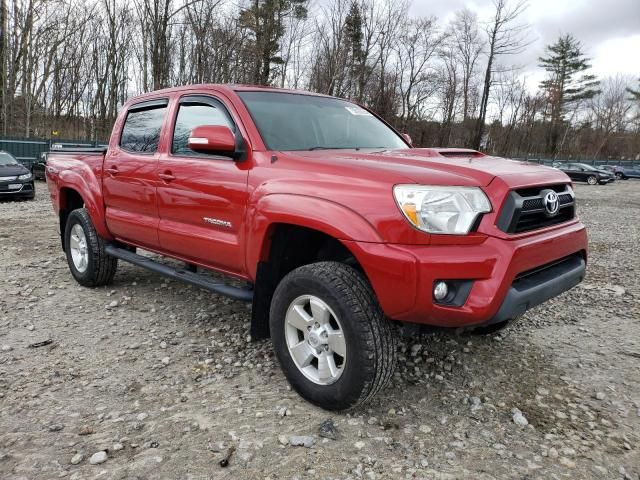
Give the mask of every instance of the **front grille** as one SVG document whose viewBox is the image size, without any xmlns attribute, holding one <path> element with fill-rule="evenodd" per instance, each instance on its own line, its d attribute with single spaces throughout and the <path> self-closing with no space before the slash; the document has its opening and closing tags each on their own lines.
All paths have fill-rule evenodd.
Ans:
<svg viewBox="0 0 640 480">
<path fill-rule="evenodd" d="M 571 220 L 574 216 L 574 212 L 572 208 L 568 208 L 566 209 L 561 209 L 557 215 L 550 218 L 543 212 L 536 212 L 522 215 L 517 224 L 513 232 L 514 233 L 519 233 L 550 226 L 565 222 Z"/>
<path fill-rule="evenodd" d="M 506 199 L 501 213 L 496 223 L 501 230 L 507 233 L 516 234 L 547 227 L 569 221 L 575 217 L 575 199 L 572 191 L 566 184 L 546 186 L 522 189 L 511 191 Z M 559 209 L 556 215 L 549 215 L 546 210 L 543 197 L 551 190 L 558 194 Z"/>
<path fill-rule="evenodd" d="M 544 208 L 543 202 L 543 198 L 537 198 L 533 199 L 529 199 L 524 201 L 523 203 L 523 207 L 521 207 L 525 210 L 529 210 L 540 209 Z"/>
<path fill-rule="evenodd" d="M 538 196 L 542 190 L 552 190 L 556 192 L 556 193 L 560 193 L 566 191 L 566 184 L 554 184 L 546 186 L 538 187 L 533 187 L 521 189 L 517 189 L 516 193 L 523 197 L 527 197 Z"/>
</svg>

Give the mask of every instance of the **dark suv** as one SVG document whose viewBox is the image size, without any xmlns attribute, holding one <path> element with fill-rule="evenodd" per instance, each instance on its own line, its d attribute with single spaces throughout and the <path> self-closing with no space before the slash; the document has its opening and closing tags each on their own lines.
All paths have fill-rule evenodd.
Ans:
<svg viewBox="0 0 640 480">
<path fill-rule="evenodd" d="M 18 162 L 9 152 L 0 151 L 0 199 L 5 198 L 14 198 L 33 199 L 35 195 L 34 181 L 32 173 L 23 165 Z"/>
<path fill-rule="evenodd" d="M 553 166 L 564 172 L 574 181 L 586 182 L 591 185 L 601 184 L 603 185 L 615 181 L 615 177 L 613 173 L 582 163 L 563 163 L 557 162 L 553 164 Z"/>
<path fill-rule="evenodd" d="M 617 179 L 622 180 L 626 180 L 630 178 L 640 178 L 640 166 L 628 167 L 616 165 L 601 165 L 597 168 L 605 170 L 614 174 Z"/>
</svg>

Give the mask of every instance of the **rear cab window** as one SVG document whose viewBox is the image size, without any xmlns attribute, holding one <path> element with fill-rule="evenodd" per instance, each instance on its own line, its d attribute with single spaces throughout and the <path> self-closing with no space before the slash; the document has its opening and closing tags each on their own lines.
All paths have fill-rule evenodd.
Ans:
<svg viewBox="0 0 640 480">
<path fill-rule="evenodd" d="M 160 99 L 136 104 L 129 108 L 122 131 L 120 139 L 120 147 L 124 150 L 136 153 L 153 153 L 157 152 L 160 135 L 167 109 L 168 101 L 165 99 Z"/>
</svg>

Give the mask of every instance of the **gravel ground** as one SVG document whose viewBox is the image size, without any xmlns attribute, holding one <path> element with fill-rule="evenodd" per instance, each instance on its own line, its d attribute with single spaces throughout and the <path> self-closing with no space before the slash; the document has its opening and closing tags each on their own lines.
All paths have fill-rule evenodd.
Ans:
<svg viewBox="0 0 640 480">
<path fill-rule="evenodd" d="M 291 391 L 277 365 L 269 342 L 248 343 L 249 313 L 248 307 L 121 263 L 113 286 L 92 290 L 79 287 L 71 278 L 56 233 L 56 223 L 43 182 L 39 183 L 36 202 L 0 202 L 0 479 L 135 479 L 139 478 L 206 479 L 424 478 L 429 479 L 640 479 L 640 181 L 626 181 L 607 186 L 577 186 L 580 214 L 590 231 L 590 259 L 587 279 L 579 287 L 534 310 L 502 334 L 494 338 L 438 333 L 402 343 L 400 367 L 391 385 L 366 407 L 346 414 L 331 414 L 308 404 Z M 226 468 L 219 465 L 231 453 Z"/>
</svg>

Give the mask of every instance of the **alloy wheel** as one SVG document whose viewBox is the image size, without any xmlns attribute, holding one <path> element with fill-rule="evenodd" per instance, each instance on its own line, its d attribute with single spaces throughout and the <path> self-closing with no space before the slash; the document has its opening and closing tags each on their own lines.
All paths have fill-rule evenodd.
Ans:
<svg viewBox="0 0 640 480">
<path fill-rule="evenodd" d="M 84 273 L 88 267 L 89 254 L 86 236 L 81 224 L 75 224 L 72 228 L 70 237 L 69 238 L 69 246 L 73 263 L 77 271 L 81 273 Z"/>
<path fill-rule="evenodd" d="M 287 311 L 285 319 L 285 339 L 290 356 L 297 367 L 306 378 L 319 385 L 328 385 L 336 382 L 343 373 L 347 359 L 346 344 L 342 327 L 338 318 L 330 307 L 321 299 L 312 295 L 303 295 L 293 300 Z"/>
</svg>

